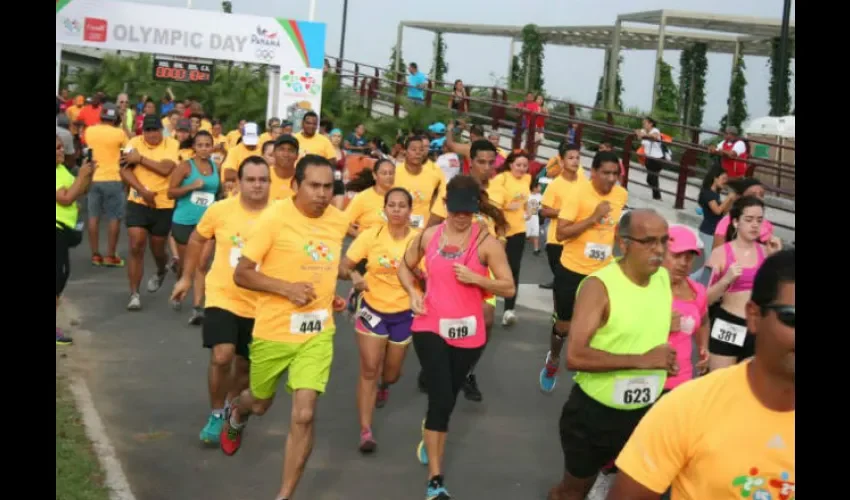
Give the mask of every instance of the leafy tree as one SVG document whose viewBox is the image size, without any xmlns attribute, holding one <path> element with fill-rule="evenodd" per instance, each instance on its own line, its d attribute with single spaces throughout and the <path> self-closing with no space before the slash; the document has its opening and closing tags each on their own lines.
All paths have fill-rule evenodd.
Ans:
<svg viewBox="0 0 850 500">
<path fill-rule="evenodd" d="M 791 100 L 789 90 L 791 78 L 791 71 L 790 64 L 793 40 L 788 40 L 788 49 L 785 62 L 786 74 L 780 76 L 780 37 L 775 37 L 772 41 L 772 49 L 768 64 L 770 65 L 771 75 L 769 86 L 769 92 L 770 116 L 784 116 L 789 114 L 791 108 L 790 103 Z M 780 103 L 780 88 L 785 97 L 784 102 Z"/>
<path fill-rule="evenodd" d="M 445 52 L 447 48 L 447 45 L 441 32 L 437 32 L 435 42 L 436 46 L 435 57 L 432 70 L 433 78 L 436 82 L 443 82 L 446 74 L 448 73 L 449 67 L 445 59 Z"/>
<path fill-rule="evenodd" d="M 723 116 L 720 123 L 721 130 L 723 130 L 729 125 L 737 127 L 739 129 L 744 121 L 748 118 L 748 113 L 745 93 L 747 82 L 745 75 L 746 66 L 743 56 L 739 56 L 736 66 L 734 69 L 732 81 L 730 87 L 728 102 L 731 113 L 731 120 L 727 114 Z"/>
<path fill-rule="evenodd" d="M 403 74 L 407 65 L 404 60 L 403 53 L 394 44 L 391 50 L 390 60 L 386 70 L 389 76 L 388 79 L 396 79 L 396 71 Z M 396 52 L 398 49 L 400 54 L 399 61 L 399 67 L 395 69 L 395 64 Z"/>
<path fill-rule="evenodd" d="M 676 121 L 677 117 L 679 93 L 676 84 L 673 79 L 671 66 L 662 59 L 659 60 L 660 70 L 660 74 L 658 86 L 656 93 L 657 97 L 655 107 L 652 113 L 657 120 L 666 121 Z"/>
<path fill-rule="evenodd" d="M 679 88 L 681 97 L 679 103 L 681 122 L 691 126 L 697 127 L 701 126 L 703 118 L 705 105 L 705 79 L 707 68 L 707 46 L 702 43 L 695 43 L 682 51 L 680 58 L 680 70 Z"/>
<path fill-rule="evenodd" d="M 232 2 L 227 0 L 226 0 L 222 2 L 222 11 L 229 14 L 232 13 Z"/>
<path fill-rule="evenodd" d="M 690 45 L 681 51 L 679 65 L 680 65 L 679 84 L 680 95 L 679 104 L 679 117 L 681 122 L 684 123 L 688 114 L 692 73 L 692 58 L 694 45 Z"/>
<path fill-rule="evenodd" d="M 513 90 L 522 89 L 524 86 L 524 76 L 525 72 L 522 61 L 518 55 L 514 55 L 512 59 L 509 89 Z"/>
<path fill-rule="evenodd" d="M 523 62 L 524 67 L 523 82 L 524 87 L 526 73 L 528 76 L 529 86 L 528 91 L 542 92 L 544 87 L 543 66 L 545 43 L 545 38 L 538 30 L 536 24 L 527 24 L 522 31 L 522 46 L 520 58 Z"/>
</svg>

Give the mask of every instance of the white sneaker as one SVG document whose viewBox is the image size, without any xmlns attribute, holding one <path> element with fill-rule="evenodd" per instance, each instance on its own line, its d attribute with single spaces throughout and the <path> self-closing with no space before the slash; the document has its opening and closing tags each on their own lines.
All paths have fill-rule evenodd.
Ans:
<svg viewBox="0 0 850 500">
<path fill-rule="evenodd" d="M 516 313 L 512 310 L 506 310 L 503 315 L 502 322 L 502 326 L 510 326 L 517 322 Z"/>
<path fill-rule="evenodd" d="M 147 291 L 150 293 L 154 293 L 160 289 L 167 275 L 167 273 L 160 274 L 156 273 L 147 281 Z"/>
<path fill-rule="evenodd" d="M 141 307 L 140 297 L 138 293 L 134 293 L 130 295 L 130 300 L 126 308 L 130 311 L 136 311 L 141 310 L 142 306 Z"/>
</svg>

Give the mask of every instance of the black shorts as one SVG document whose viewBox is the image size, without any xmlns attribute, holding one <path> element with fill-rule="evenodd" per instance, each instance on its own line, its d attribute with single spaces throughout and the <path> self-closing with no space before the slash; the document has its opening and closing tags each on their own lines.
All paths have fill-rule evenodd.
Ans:
<svg viewBox="0 0 850 500">
<path fill-rule="evenodd" d="M 340 196 L 345 194 L 345 185 L 343 181 L 341 180 L 335 180 L 333 184 L 333 196 Z"/>
<path fill-rule="evenodd" d="M 187 245 L 191 235 L 197 225 L 187 225 L 175 223 L 172 223 L 171 228 L 171 234 L 177 244 L 182 245 Z"/>
<path fill-rule="evenodd" d="M 578 385 L 574 385 L 566 403 L 563 408 L 559 423 L 560 435 L 566 470 L 572 476 L 582 479 L 595 477 L 603 467 L 618 456 L 641 419 L 651 406 L 634 410 L 623 410 L 607 407 L 588 396 Z"/>
<path fill-rule="evenodd" d="M 129 228 L 138 227 L 145 229 L 152 236 L 163 237 L 167 236 L 171 228 L 172 222 L 173 209 L 156 209 L 130 201 L 127 203 L 125 217 L 126 226 Z"/>
<path fill-rule="evenodd" d="M 557 264 L 557 270 L 554 274 L 554 284 L 553 291 L 555 303 L 555 310 L 558 321 L 570 321 L 572 317 L 578 289 L 581 282 L 586 276 L 572 271 L 563 267 L 559 260 Z"/>
<path fill-rule="evenodd" d="M 204 318 L 202 330 L 203 347 L 210 348 L 222 344 L 234 344 L 236 354 L 249 360 L 249 347 L 252 340 L 252 332 L 255 320 L 251 318 L 245 318 L 223 309 L 214 307 L 204 309 Z"/>
<path fill-rule="evenodd" d="M 754 355 L 755 347 L 755 336 L 746 331 L 746 320 L 730 313 L 721 307 L 714 308 L 715 314 L 711 321 L 709 344 L 709 353 L 724 356 L 735 356 L 740 362 Z M 743 345 L 736 345 L 741 343 L 743 333 Z"/>
</svg>

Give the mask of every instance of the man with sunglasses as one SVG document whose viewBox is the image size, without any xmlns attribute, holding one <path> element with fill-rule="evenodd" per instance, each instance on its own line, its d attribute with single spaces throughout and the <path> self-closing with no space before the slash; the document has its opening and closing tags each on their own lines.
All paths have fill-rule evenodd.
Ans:
<svg viewBox="0 0 850 500">
<path fill-rule="evenodd" d="M 668 374 L 678 373 L 675 351 L 667 342 L 670 329 L 673 298 L 669 274 L 662 266 L 669 237 L 667 221 L 652 210 L 642 209 L 624 213 L 617 229 L 622 257 L 584 278 L 578 288 L 567 351 L 567 368 L 575 373 L 574 384 L 562 412 L 559 425 L 565 468 L 561 481 L 549 491 L 548 500 L 581 500 L 586 497 L 604 466 L 620 452 L 640 420 L 661 393 Z M 611 182 L 616 182 L 617 165 L 605 162 L 615 167 L 610 172 Z"/>
<path fill-rule="evenodd" d="M 793 500 L 795 493 L 795 249 L 780 251 L 766 259 L 756 274 L 751 298 L 746 307 L 747 328 L 756 336 L 756 352 L 754 358 L 683 385 L 663 398 L 641 421 L 616 461 L 619 472 L 607 499 L 655 500 L 671 485 L 674 498 L 740 498 Z"/>
<path fill-rule="evenodd" d="M 578 288 L 584 278 L 608 265 L 613 259 L 613 251 L 615 228 L 628 199 L 628 192 L 617 184 L 619 176 L 619 158 L 612 152 L 597 152 L 592 162 L 590 182 L 571 190 L 570 195 L 561 199 L 555 236 L 557 242 L 563 242 L 559 261 L 555 266 L 554 281 L 555 321 L 551 331 L 550 346 L 544 365 L 539 375 L 539 387 L 546 393 L 554 391 L 560 366 L 560 355 L 569 332 Z"/>
</svg>

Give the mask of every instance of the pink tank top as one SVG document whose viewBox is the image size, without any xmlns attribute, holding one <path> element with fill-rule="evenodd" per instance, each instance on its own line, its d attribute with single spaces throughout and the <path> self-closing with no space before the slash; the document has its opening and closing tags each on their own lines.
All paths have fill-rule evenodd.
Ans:
<svg viewBox="0 0 850 500">
<path fill-rule="evenodd" d="M 762 245 L 756 243 L 757 255 L 757 262 L 755 266 L 743 269 L 741 274 L 730 286 L 727 290 L 729 292 L 740 292 L 753 290 L 752 289 L 756 273 L 765 259 L 764 251 Z M 726 261 L 726 268 L 731 267 L 737 260 L 735 256 L 730 243 L 725 243 L 724 246 Z"/>
<path fill-rule="evenodd" d="M 479 224 L 473 224 L 467 249 L 461 253 L 453 254 L 446 254 L 440 248 L 440 241 L 445 228 L 445 222 L 439 226 L 426 247 L 424 256 L 427 272 L 427 289 L 424 299 L 425 314 L 414 317 L 411 330 L 415 332 L 433 332 L 440 336 L 451 346 L 461 348 L 477 348 L 485 344 L 487 334 L 483 316 L 483 303 L 486 291 L 479 287 L 460 283 L 456 278 L 453 266 L 457 263 L 463 264 L 474 272 L 483 276 L 489 276 L 488 270 L 480 261 L 478 254 L 479 237 L 481 229 Z"/>
<path fill-rule="evenodd" d="M 668 342 L 676 351 L 676 356 L 679 367 L 679 373 L 675 376 L 668 375 L 664 388 L 672 389 L 693 378 L 692 353 L 693 348 L 692 337 L 699 330 L 703 318 L 707 312 L 707 295 L 705 287 L 687 277 L 687 282 L 695 294 L 695 298 L 691 300 L 684 300 L 674 297 L 672 310 L 680 315 L 680 330 L 669 334 Z"/>
</svg>

